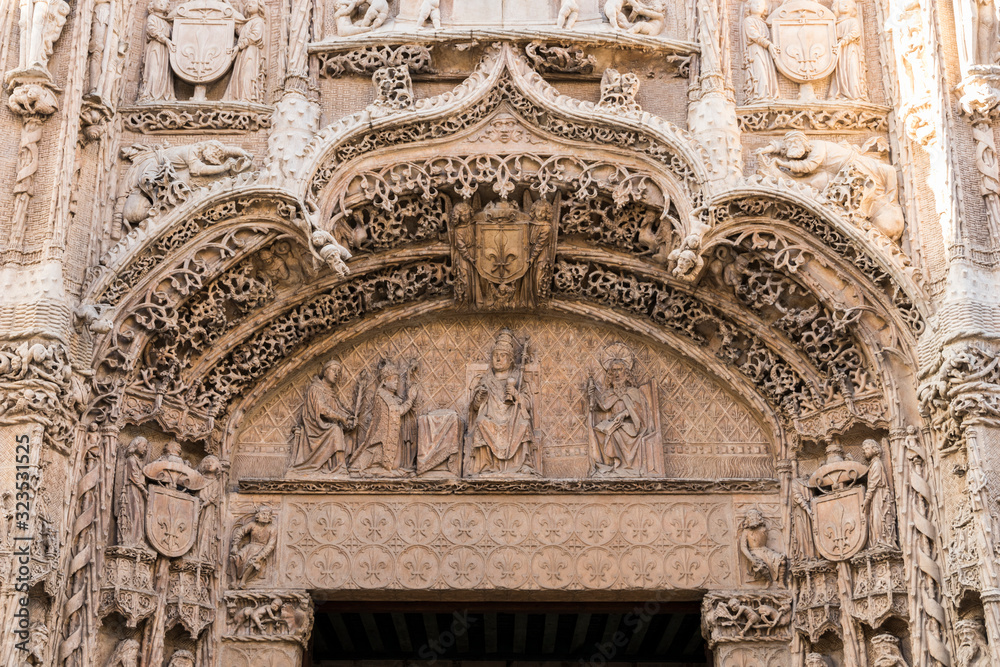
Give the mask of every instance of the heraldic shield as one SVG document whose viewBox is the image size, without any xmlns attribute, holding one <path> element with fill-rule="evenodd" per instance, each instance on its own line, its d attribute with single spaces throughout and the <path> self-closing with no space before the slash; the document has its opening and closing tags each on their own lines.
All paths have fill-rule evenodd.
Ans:
<svg viewBox="0 0 1000 667">
<path fill-rule="evenodd" d="M 814 517 L 813 528 L 817 551 L 825 558 L 834 561 L 842 561 L 851 557 L 863 548 L 867 539 L 867 524 L 863 504 L 865 489 L 860 486 L 834 492 L 814 498 L 812 502 Z"/>
<path fill-rule="evenodd" d="M 167 557 L 179 557 L 188 552 L 195 543 L 200 501 L 197 497 L 181 491 L 150 485 L 146 513 L 146 532 L 148 540 L 157 551 Z"/>
<path fill-rule="evenodd" d="M 524 275 L 528 268 L 528 225 L 526 221 L 518 221 L 511 224 L 481 223 L 477 225 L 477 249 L 476 266 L 479 272 L 488 280 L 495 283 L 504 283 L 516 280 Z"/>
<path fill-rule="evenodd" d="M 798 83 L 806 83 L 830 76 L 836 65 L 837 59 L 834 49 L 837 43 L 836 18 L 830 9 L 812 0 L 790 0 L 779 7 L 768 18 L 772 31 L 772 40 L 779 50 L 774 59 L 779 70 L 790 79 Z"/>
<path fill-rule="evenodd" d="M 186 82 L 197 85 L 210 83 L 222 77 L 231 65 L 236 53 L 233 47 L 236 19 L 242 17 L 228 3 L 221 0 L 193 0 L 179 6 L 175 12 L 172 27 L 172 38 L 176 48 L 170 52 L 171 65 L 175 73 Z"/>
</svg>

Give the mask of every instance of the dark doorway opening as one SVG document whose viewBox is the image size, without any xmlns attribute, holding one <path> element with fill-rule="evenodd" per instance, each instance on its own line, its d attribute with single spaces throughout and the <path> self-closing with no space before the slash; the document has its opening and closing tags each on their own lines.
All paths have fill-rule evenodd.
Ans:
<svg viewBox="0 0 1000 667">
<path fill-rule="evenodd" d="M 700 630 L 700 604 L 651 602 L 626 603 L 444 603 L 330 602 L 317 605 L 310 655 L 310 667 L 369 667 L 399 665 L 433 665 L 437 667 L 503 667 L 572 665 L 576 667 L 623 667 L 630 665 L 673 667 L 705 667 L 713 663 Z"/>
</svg>

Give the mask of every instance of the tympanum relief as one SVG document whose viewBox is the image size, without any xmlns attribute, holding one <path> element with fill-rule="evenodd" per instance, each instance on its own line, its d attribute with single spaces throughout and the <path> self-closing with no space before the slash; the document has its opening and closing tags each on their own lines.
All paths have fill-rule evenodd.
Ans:
<svg viewBox="0 0 1000 667">
<path fill-rule="evenodd" d="M 764 432 L 749 412 L 710 379 L 639 342 L 604 329 L 558 321 L 539 326 L 523 316 L 484 315 L 389 330 L 365 344 L 334 350 L 312 371 L 298 376 L 246 416 L 234 463 L 236 477 L 361 479 L 371 477 L 566 477 L 604 479 L 674 477 L 773 477 L 773 463 Z"/>
</svg>

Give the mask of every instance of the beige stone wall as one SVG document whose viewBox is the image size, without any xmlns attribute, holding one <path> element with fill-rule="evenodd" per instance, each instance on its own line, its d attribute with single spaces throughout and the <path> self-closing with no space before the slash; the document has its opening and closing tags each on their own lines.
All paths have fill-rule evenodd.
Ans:
<svg viewBox="0 0 1000 667">
<path fill-rule="evenodd" d="M 309 649 L 313 590 L 333 599 L 402 590 L 411 600 L 551 596 L 583 601 L 655 592 L 703 600 L 703 632 L 719 666 L 1000 665 L 996 505 L 1000 196 L 995 144 L 997 16 L 992 3 L 877 0 L 750 2 L 631 0 L 461 1 L 383 0 L 150 2 L 26 0 L 0 7 L 0 63 L 5 74 L 0 124 L 0 474 L 0 611 L 9 630 L 30 611 L 27 645 L 5 632 L 0 663 L 72 666 L 297 665 Z M 256 626 L 246 620 L 269 605 L 285 620 Z M 32 451 L 21 464 L 11 438 L 30 432 Z M 17 544 L 33 539 L 20 581 Z"/>
</svg>

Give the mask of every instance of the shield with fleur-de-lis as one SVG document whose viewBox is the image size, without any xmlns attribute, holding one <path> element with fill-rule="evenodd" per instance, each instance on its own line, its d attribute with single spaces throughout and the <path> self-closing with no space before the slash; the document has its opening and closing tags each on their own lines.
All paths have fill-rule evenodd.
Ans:
<svg viewBox="0 0 1000 667">
<path fill-rule="evenodd" d="M 150 486 L 146 512 L 146 532 L 149 542 L 158 552 L 167 557 L 179 557 L 188 552 L 194 544 L 196 538 L 200 501 L 196 496 L 178 490 L 157 486 Z"/>
<path fill-rule="evenodd" d="M 245 20 L 229 3 L 222 0 L 191 0 L 180 5 L 173 14 L 172 39 L 175 47 L 170 53 L 170 61 L 173 71 L 186 82 L 197 85 L 210 83 L 222 77 L 228 70 L 235 57 L 234 41 L 236 22 Z"/>
<path fill-rule="evenodd" d="M 788 78 L 798 83 L 806 83 L 823 79 L 831 74 L 837 63 L 836 43 L 836 17 L 830 9 L 812 0 L 790 0 L 781 4 L 768 18 L 772 32 L 772 40 L 777 49 L 775 60 L 776 67 Z"/>
<path fill-rule="evenodd" d="M 522 220 L 514 220 L 509 223 L 482 223 L 477 226 L 477 251 L 476 266 L 480 273 L 492 283 L 508 283 L 522 277 L 528 269 L 528 223 Z"/>
<path fill-rule="evenodd" d="M 863 505 L 865 489 L 860 485 L 843 490 L 837 491 L 814 498 L 812 503 L 814 515 L 813 529 L 817 550 L 821 556 L 833 561 L 843 561 L 853 556 L 863 548 L 867 539 L 867 523 Z"/>
</svg>

